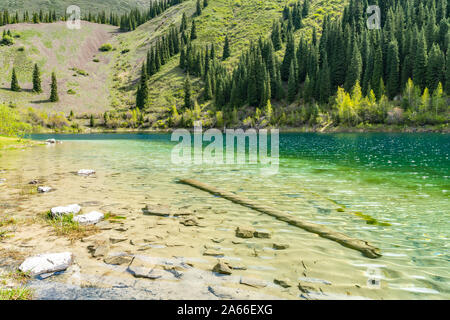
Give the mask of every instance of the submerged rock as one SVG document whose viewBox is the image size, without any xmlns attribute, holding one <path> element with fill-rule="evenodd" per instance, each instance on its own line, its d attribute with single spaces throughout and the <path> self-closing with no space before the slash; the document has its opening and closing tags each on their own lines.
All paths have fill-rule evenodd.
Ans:
<svg viewBox="0 0 450 320">
<path fill-rule="evenodd" d="M 199 224 L 197 218 L 193 216 L 189 216 L 189 217 L 184 218 L 179 222 L 182 224 L 189 227 L 192 226 L 198 226 Z"/>
<path fill-rule="evenodd" d="M 109 246 L 107 242 L 105 241 L 106 242 L 95 244 L 97 245 L 90 245 L 87 247 L 91 254 L 93 258 L 99 257 L 106 256 L 109 250 Z"/>
<path fill-rule="evenodd" d="M 39 180 L 34 179 L 36 180 L 31 180 L 28 184 L 32 185 L 36 185 L 41 183 L 41 181 Z"/>
<path fill-rule="evenodd" d="M 124 237 L 110 237 L 110 241 L 113 245 L 114 244 L 125 241 L 128 239 Z"/>
<path fill-rule="evenodd" d="M 65 270 L 72 264 L 73 260 L 73 254 L 69 252 L 65 252 L 61 253 L 53 253 L 43 254 L 28 258 L 20 265 L 19 270 L 25 273 L 28 273 L 34 276 L 42 274 L 51 273 Z"/>
<path fill-rule="evenodd" d="M 146 207 L 142 209 L 144 215 L 164 216 L 168 216 L 170 215 L 170 211 L 169 207 L 165 206 L 155 205 L 146 205 Z"/>
<path fill-rule="evenodd" d="M 258 288 L 262 288 L 267 286 L 267 283 L 263 281 L 258 279 L 241 277 L 240 282 L 240 284 L 242 284 L 253 287 Z"/>
<path fill-rule="evenodd" d="M 47 139 L 45 142 L 48 144 L 55 144 L 58 142 L 54 139 Z"/>
<path fill-rule="evenodd" d="M 208 249 L 204 251 L 203 255 L 206 256 L 223 256 L 225 255 L 221 252 L 217 250 L 212 249 Z"/>
<path fill-rule="evenodd" d="M 275 243 L 273 245 L 273 249 L 278 250 L 284 250 L 288 248 L 289 248 L 289 244 L 285 244 Z"/>
<path fill-rule="evenodd" d="M 39 186 L 37 189 L 38 192 L 41 193 L 46 193 L 51 191 L 52 189 L 51 187 L 45 186 Z"/>
<path fill-rule="evenodd" d="M 70 214 L 77 214 L 81 211 L 81 207 L 77 204 L 74 204 L 66 206 L 55 207 L 51 209 L 51 215 L 54 217 L 59 217 Z"/>
<path fill-rule="evenodd" d="M 254 237 L 256 238 L 260 238 L 267 239 L 271 238 L 271 234 L 269 232 L 261 231 L 255 231 L 254 233 Z"/>
<path fill-rule="evenodd" d="M 77 174 L 81 176 L 88 176 L 92 175 L 96 173 L 96 171 L 91 169 L 82 169 L 78 171 Z"/>
<path fill-rule="evenodd" d="M 129 264 L 132 260 L 132 258 L 127 256 L 109 256 L 104 259 L 104 262 L 108 264 L 114 265 L 118 265 Z"/>
<path fill-rule="evenodd" d="M 225 264 L 226 264 L 233 270 L 247 270 L 247 267 L 244 265 L 234 262 L 225 262 Z"/>
<path fill-rule="evenodd" d="M 246 228 L 238 227 L 235 232 L 236 237 L 243 238 L 253 238 L 255 232 L 256 231 L 250 228 Z"/>
<path fill-rule="evenodd" d="M 293 286 L 291 285 L 289 280 L 287 279 L 276 278 L 275 280 L 274 278 L 274 283 L 284 288 L 288 288 Z"/>
<path fill-rule="evenodd" d="M 230 268 L 225 262 L 221 261 L 220 261 L 213 267 L 212 271 L 221 274 L 230 275 L 232 274 L 232 270 Z"/>
<path fill-rule="evenodd" d="M 139 278 L 157 279 L 162 277 L 162 270 L 155 270 L 156 265 L 138 258 L 134 257 L 127 269 L 127 271 L 133 275 L 134 277 Z"/>
<path fill-rule="evenodd" d="M 96 211 L 93 211 L 87 214 L 79 215 L 73 218 L 73 221 L 77 222 L 82 225 L 93 225 L 98 223 L 104 218 L 104 214 Z"/>
</svg>

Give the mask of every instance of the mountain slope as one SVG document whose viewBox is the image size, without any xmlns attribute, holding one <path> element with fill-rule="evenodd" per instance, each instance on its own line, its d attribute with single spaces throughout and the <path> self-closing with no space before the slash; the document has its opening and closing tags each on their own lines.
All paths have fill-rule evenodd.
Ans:
<svg viewBox="0 0 450 320">
<path fill-rule="evenodd" d="M 108 54 L 100 53 L 98 49 L 102 44 L 111 40 L 117 32 L 117 27 L 83 22 L 81 30 L 69 30 L 64 22 L 48 24 L 22 24 L 0 27 L 0 32 L 10 29 L 14 37 L 14 45 L 8 46 L 0 46 L 0 101 L 24 108 L 32 107 L 48 111 L 61 111 L 67 114 L 72 110 L 76 113 L 93 112 L 100 112 L 109 109 L 109 95 L 106 84 L 107 77 L 109 73 L 108 65 L 109 59 Z M 40 66 L 43 94 L 31 94 L 32 84 L 32 74 L 34 63 Z M 55 72 L 58 80 L 58 89 L 60 101 L 56 103 L 48 102 L 50 91 L 50 78 L 53 71 Z M 22 88 L 21 92 L 10 92 L 11 75 L 13 66 L 15 67 L 19 83 Z M 94 63 L 94 55 L 99 61 Z"/>
<path fill-rule="evenodd" d="M 281 17 L 284 6 L 292 1 L 286 0 L 268 0 L 264 1 L 254 0 L 241 1 L 235 0 L 210 0 L 207 7 L 203 9 L 201 16 L 194 18 L 196 0 L 190 0 L 169 10 L 162 16 L 146 23 L 133 32 L 121 35 L 117 39 L 131 49 L 131 58 L 122 58 L 119 76 L 116 71 L 116 89 L 121 86 L 122 90 L 113 90 L 116 94 L 115 105 L 127 106 L 131 107 L 135 102 L 135 87 L 126 86 L 130 81 L 136 83 L 140 73 L 140 68 L 150 44 L 159 36 L 163 34 L 162 30 L 167 30 L 170 24 L 174 23 L 179 26 L 184 11 L 188 18 L 188 26 L 190 30 L 192 18 L 196 20 L 198 38 L 192 43 L 199 45 L 215 44 L 219 56 L 221 57 L 226 34 L 230 37 L 231 45 L 231 57 L 223 63 L 231 69 L 252 41 L 257 41 L 259 37 L 269 37 L 272 27 L 273 21 Z M 149 87 L 149 110 L 153 113 L 159 113 L 174 105 L 181 106 L 183 101 L 183 82 L 186 76 L 178 66 L 179 55 L 176 55 L 156 74 L 150 78 Z M 325 13 L 336 17 L 342 13 L 346 0 L 311 0 L 310 5 L 310 14 L 303 22 L 305 27 L 295 33 L 297 38 L 303 33 L 309 38 L 312 33 L 312 27 L 316 28 L 319 35 Z M 193 78 L 193 85 L 194 97 L 200 93 L 202 85 L 199 79 Z M 279 56 L 282 57 L 283 51 L 278 51 Z M 159 28 L 157 33 L 153 32 L 155 28 Z M 161 30 L 160 25 L 166 26 Z"/>
</svg>

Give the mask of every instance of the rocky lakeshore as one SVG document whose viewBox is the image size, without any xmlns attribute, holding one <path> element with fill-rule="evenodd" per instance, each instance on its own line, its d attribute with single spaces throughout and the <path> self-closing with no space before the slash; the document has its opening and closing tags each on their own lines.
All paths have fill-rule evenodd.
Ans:
<svg viewBox="0 0 450 320">
<path fill-rule="evenodd" d="M 17 172 L 2 171 L 3 177 L 1 203 L 3 212 L 2 219 L 9 218 L 10 224 L 4 223 L 2 230 L 0 258 L 4 288 L 16 288 L 21 285 L 13 275 L 22 272 L 23 287 L 32 289 L 34 299 L 256 299 L 305 299 L 326 298 L 331 282 L 308 277 L 310 266 L 299 258 L 295 269 L 300 269 L 303 281 L 291 276 L 275 275 L 272 280 L 257 274 L 261 271 L 270 268 L 259 263 L 265 259 L 274 259 L 290 254 L 290 245 L 279 240 L 267 230 L 256 229 L 246 222 L 232 227 L 221 218 L 227 212 L 202 205 L 170 206 L 151 196 L 145 196 L 145 203 L 134 204 L 114 203 L 108 196 L 100 197 L 106 187 L 98 183 L 99 178 L 94 170 L 82 169 L 76 172 L 61 172 L 39 177 L 27 181 Z M 57 226 L 68 214 L 77 225 L 74 230 L 63 232 Z M 66 196 L 74 193 L 74 188 L 80 188 L 73 200 Z M 68 204 L 68 202 L 83 199 L 79 204 Z"/>
</svg>

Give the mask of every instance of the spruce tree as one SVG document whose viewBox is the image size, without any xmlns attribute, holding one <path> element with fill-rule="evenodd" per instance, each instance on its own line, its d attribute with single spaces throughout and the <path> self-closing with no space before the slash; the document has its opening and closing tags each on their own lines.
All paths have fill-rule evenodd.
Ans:
<svg viewBox="0 0 450 320">
<path fill-rule="evenodd" d="M 415 58 L 413 74 L 413 80 L 415 84 L 419 86 L 423 91 L 426 87 L 427 65 L 428 58 L 427 53 L 427 45 L 425 37 L 425 33 L 422 31 L 419 36 Z"/>
<path fill-rule="evenodd" d="M 289 79 L 290 73 L 291 62 L 295 55 L 295 47 L 294 38 L 292 33 L 288 33 L 288 39 L 285 53 L 283 61 L 281 67 L 281 74 L 282 80 L 286 81 Z"/>
<path fill-rule="evenodd" d="M 180 32 L 182 32 L 186 30 L 187 28 L 187 18 L 185 13 L 183 11 L 182 20 L 180 26 Z"/>
<path fill-rule="evenodd" d="M 202 4 L 200 0 L 197 0 L 196 7 L 196 16 L 200 16 L 202 12 Z"/>
<path fill-rule="evenodd" d="M 145 62 L 142 66 L 140 82 L 137 90 L 136 99 L 136 106 L 139 110 L 143 110 L 147 104 L 148 100 L 148 92 L 147 75 Z"/>
<path fill-rule="evenodd" d="M 90 126 L 92 129 L 95 125 L 95 120 L 93 115 L 91 113 L 90 118 Z"/>
<path fill-rule="evenodd" d="M 192 23 L 190 38 L 191 41 L 197 39 L 197 35 L 196 28 L 195 20 L 193 20 Z"/>
<path fill-rule="evenodd" d="M 297 93 L 296 79 L 295 74 L 294 68 L 294 64 L 292 61 L 291 63 L 289 75 L 288 84 L 288 102 L 291 103 L 295 100 L 295 97 Z"/>
<path fill-rule="evenodd" d="M 374 60 L 373 69 L 371 81 L 371 87 L 374 92 L 377 99 L 381 99 L 382 91 L 380 85 L 380 80 L 382 79 L 383 75 L 383 63 L 382 50 L 380 45 L 377 45 L 376 49 L 375 47 Z"/>
<path fill-rule="evenodd" d="M 274 21 L 273 25 L 272 30 L 271 38 L 273 46 L 275 50 L 275 51 L 279 51 L 282 47 L 282 43 L 280 29 L 280 25 L 278 21 Z"/>
<path fill-rule="evenodd" d="M 211 81 L 210 74 L 209 71 L 206 75 L 205 84 L 205 92 L 204 97 L 206 101 L 210 100 L 212 97 L 212 92 Z"/>
<path fill-rule="evenodd" d="M 50 101 L 53 102 L 58 102 L 59 100 L 57 85 L 56 73 L 52 72 L 51 83 L 51 90 Z"/>
<path fill-rule="evenodd" d="M 321 103 L 326 103 L 329 98 L 331 95 L 331 88 L 330 71 L 328 63 L 327 55 L 325 54 L 319 76 L 319 99 Z"/>
<path fill-rule="evenodd" d="M 18 92 L 22 91 L 19 85 L 15 69 L 15 67 L 14 66 L 12 72 L 11 87 L 11 91 Z"/>
<path fill-rule="evenodd" d="M 222 60 L 225 61 L 231 55 L 230 48 L 229 38 L 227 34 L 225 41 L 223 51 L 223 55 Z"/>
<path fill-rule="evenodd" d="M 442 53 L 438 44 L 433 44 L 433 45 L 429 53 L 427 69 L 427 87 L 429 88 L 430 92 L 434 92 L 438 86 L 438 84 L 444 82 L 445 60 L 443 53 Z"/>
<path fill-rule="evenodd" d="M 400 87 L 399 82 L 400 75 L 399 74 L 399 57 L 397 41 L 394 40 L 390 42 L 388 49 L 387 60 L 387 77 L 386 88 L 389 99 L 393 99 L 399 91 Z"/>
<path fill-rule="evenodd" d="M 33 92 L 36 93 L 41 93 L 42 91 L 41 85 L 40 72 L 39 68 L 37 64 L 35 64 L 33 74 L 33 80 L 32 78 L 33 85 Z"/>
<path fill-rule="evenodd" d="M 349 67 L 348 68 L 345 84 L 345 90 L 350 93 L 357 81 L 361 81 L 360 80 L 362 69 L 362 58 L 357 44 L 356 41 L 353 45 L 352 55 Z"/>
<path fill-rule="evenodd" d="M 449 94 L 450 96 L 450 42 L 449 45 L 447 49 L 446 59 L 445 78 L 445 90 L 448 96 Z"/>
<path fill-rule="evenodd" d="M 185 79 L 184 86 L 184 108 L 186 109 L 190 109 L 192 108 L 191 91 L 191 83 L 190 79 L 189 74 L 187 74 Z"/>
</svg>

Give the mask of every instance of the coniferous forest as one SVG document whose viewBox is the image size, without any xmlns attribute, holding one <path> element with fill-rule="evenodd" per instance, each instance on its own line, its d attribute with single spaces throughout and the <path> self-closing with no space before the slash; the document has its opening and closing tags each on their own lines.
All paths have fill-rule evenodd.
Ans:
<svg viewBox="0 0 450 320">
<path fill-rule="evenodd" d="M 276 109 L 272 110 L 271 101 L 279 102 L 283 105 L 293 104 L 294 108 L 289 108 L 290 114 L 278 113 L 278 119 L 274 118 L 273 123 L 290 121 L 293 126 L 308 122 L 314 124 L 320 113 L 323 121 L 352 125 L 363 123 L 380 123 L 402 121 L 419 124 L 448 122 L 448 95 L 450 91 L 449 45 L 450 41 L 448 12 L 449 8 L 445 0 L 422 1 L 418 0 L 396 0 L 379 2 L 382 19 L 381 29 L 368 29 L 366 25 L 368 1 L 351 0 L 340 19 L 331 20 L 327 15 L 324 20 L 321 35 L 314 29 L 311 39 L 301 36 L 297 41 L 294 36 L 294 31 L 302 28 L 302 19 L 308 15 L 308 0 L 285 7 L 282 19 L 274 21 L 271 35 L 251 44 L 250 49 L 242 54 L 238 64 L 231 72 L 222 66 L 220 55 L 211 44 L 203 48 L 196 47 L 183 31 L 180 65 L 187 73 L 203 78 L 204 84 L 203 100 L 213 99 L 215 105 L 231 122 L 236 121 L 240 110 L 247 106 L 257 108 L 258 113 L 270 106 L 269 112 L 276 114 Z M 277 54 L 284 46 L 285 50 L 280 60 Z"/>
</svg>

